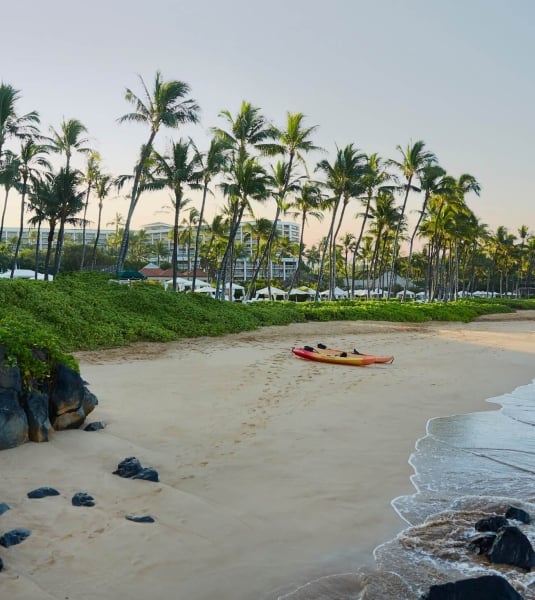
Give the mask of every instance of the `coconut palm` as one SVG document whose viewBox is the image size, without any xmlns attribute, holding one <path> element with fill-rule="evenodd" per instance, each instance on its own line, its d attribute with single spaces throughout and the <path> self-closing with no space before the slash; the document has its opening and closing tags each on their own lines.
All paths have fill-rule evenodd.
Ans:
<svg viewBox="0 0 535 600">
<path fill-rule="evenodd" d="M 408 285 L 411 278 L 411 267 L 414 243 L 416 237 L 419 231 L 420 225 L 426 213 L 430 197 L 434 194 L 438 194 L 445 193 L 455 185 L 453 178 L 446 176 L 446 172 L 443 168 L 431 161 L 423 166 L 420 175 L 420 183 L 424 196 L 420 211 L 410 239 L 409 249 L 403 294 L 401 301 L 405 300 Z"/>
<path fill-rule="evenodd" d="M 301 186 L 300 192 L 295 198 L 291 206 L 296 210 L 290 211 L 293 216 L 300 216 L 300 237 L 297 268 L 294 272 L 290 286 L 290 289 L 299 285 L 300 279 L 300 273 L 303 260 L 304 247 L 304 230 L 310 216 L 320 221 L 324 218 L 324 214 L 322 210 L 324 202 L 324 198 L 321 193 L 319 183 L 309 180 Z"/>
<path fill-rule="evenodd" d="M 66 224 L 75 225 L 80 225 L 81 219 L 77 217 L 83 207 L 85 195 L 84 192 L 79 190 L 79 186 L 81 182 L 82 176 L 81 172 L 65 168 L 61 168 L 55 177 L 54 188 L 56 196 L 55 201 L 58 230 L 53 269 L 54 274 L 59 273 L 64 242 L 64 233 Z"/>
<path fill-rule="evenodd" d="M 104 198 L 106 198 L 115 182 L 111 175 L 98 172 L 95 184 L 95 190 L 98 200 L 98 206 L 97 229 L 94 242 L 91 262 L 93 270 L 95 268 L 97 249 L 99 241 L 101 229 L 101 222 Z M 122 221 L 122 216 L 117 213 L 115 222 L 113 224 L 118 228 Z"/>
<path fill-rule="evenodd" d="M 390 298 L 395 275 L 395 266 L 398 255 L 400 228 L 404 220 L 410 190 L 419 191 L 414 185 L 415 179 L 418 178 L 424 166 L 436 161 L 436 157 L 432 152 L 425 150 L 425 143 L 420 140 L 413 144 L 409 143 L 405 149 L 399 145 L 395 148 L 401 153 L 402 157 L 400 161 L 392 160 L 388 160 L 389 164 L 398 168 L 404 179 L 403 190 L 404 188 L 404 196 L 399 219 L 394 238 L 391 267 L 390 281 L 388 287 L 388 295 Z"/>
<path fill-rule="evenodd" d="M 86 169 L 84 175 L 83 180 L 86 185 L 85 199 L 84 202 L 82 222 L 82 247 L 80 265 L 80 271 L 84 267 L 86 248 L 87 211 L 88 207 L 90 194 L 92 190 L 96 185 L 100 174 L 99 170 L 100 166 L 100 156 L 98 152 L 92 150 L 87 157 Z"/>
<path fill-rule="evenodd" d="M 400 208 L 395 206 L 395 199 L 392 190 L 384 189 L 376 195 L 374 203 L 370 210 L 370 216 L 371 224 L 369 230 L 375 241 L 370 267 L 372 284 L 378 282 L 384 269 L 384 258 L 389 245 L 392 241 L 393 236 L 395 231 L 403 229 L 398 225 L 401 218 L 401 212 Z"/>
<path fill-rule="evenodd" d="M 38 176 L 39 168 L 51 169 L 51 165 L 46 157 L 47 149 L 44 145 L 37 144 L 34 138 L 30 137 L 22 140 L 20 153 L 19 157 L 20 163 L 19 171 L 20 175 L 20 192 L 21 196 L 20 203 L 20 215 L 18 236 L 13 261 L 11 273 L 11 278 L 13 278 L 20 248 L 24 227 L 25 202 L 28 189 L 28 183 L 30 179 Z"/>
<path fill-rule="evenodd" d="M 0 242 L 2 239 L 4 228 L 5 216 L 8 204 L 9 194 L 12 189 L 18 189 L 20 177 L 19 170 L 21 165 L 20 160 L 12 151 L 6 151 L 4 154 L 3 160 L 0 164 L 0 185 L 4 186 L 5 193 L 4 198 L 4 202 L 0 224 Z"/>
<path fill-rule="evenodd" d="M 319 272 L 316 295 L 316 302 L 319 298 L 319 293 L 323 272 L 325 257 L 329 252 L 329 299 L 333 299 L 336 276 L 336 242 L 348 203 L 353 198 L 359 197 L 364 191 L 362 179 L 365 172 L 365 155 L 355 148 L 353 144 L 349 144 L 343 149 L 337 148 L 336 158 L 331 165 L 326 159 L 318 163 L 316 169 L 324 173 L 326 179 L 325 186 L 331 193 L 330 203 L 332 212 L 330 225 L 324 249 Z"/>
<path fill-rule="evenodd" d="M 2 157 L 5 143 L 9 137 L 24 137 L 37 134 L 37 125 L 40 121 L 39 114 L 35 111 L 30 112 L 20 116 L 17 114 L 16 107 L 17 103 L 20 99 L 20 91 L 8 84 L 1 82 L 0 85 L 0 161 Z"/>
<path fill-rule="evenodd" d="M 386 183 L 392 178 L 386 169 L 383 159 L 378 154 L 374 153 L 365 157 L 366 164 L 362 176 L 362 184 L 364 188 L 364 192 L 360 199 L 364 206 L 360 230 L 359 234 L 355 241 L 354 246 L 352 266 L 352 281 L 355 281 L 356 269 L 356 260 L 359 253 L 360 246 L 367 226 L 373 199 L 380 190 L 385 189 Z M 354 296 L 354 282 L 351 285 L 351 295 Z"/>
<path fill-rule="evenodd" d="M 66 155 L 65 171 L 69 171 L 72 157 L 75 152 L 87 153 L 91 152 L 90 148 L 86 145 L 89 140 L 83 136 L 88 132 L 83 123 L 77 119 L 72 118 L 61 122 L 59 131 L 51 127 L 51 137 L 45 138 L 47 142 L 47 147 L 50 152 Z"/>
<path fill-rule="evenodd" d="M 262 255 L 257 262 L 253 272 L 249 287 L 246 296 L 247 301 L 251 298 L 260 270 L 262 264 L 269 264 L 273 243 L 277 233 L 277 227 L 281 213 L 284 215 L 290 206 L 286 199 L 287 192 L 298 192 L 301 177 L 292 179 L 289 172 L 290 167 L 290 163 L 278 161 L 275 166 L 271 166 L 271 175 L 270 179 L 271 187 L 271 191 L 270 196 L 275 198 L 276 210 L 274 220 L 270 222 L 270 231 L 263 249 Z"/>
<path fill-rule="evenodd" d="M 37 279 L 39 260 L 41 233 L 42 224 L 47 221 L 49 208 L 52 204 L 53 188 L 53 180 L 52 175 L 50 172 L 41 177 L 32 178 L 32 184 L 29 189 L 28 202 L 28 211 L 34 214 L 28 220 L 31 225 L 37 227 L 35 242 L 35 255 L 34 262 L 35 278 Z"/>
<path fill-rule="evenodd" d="M 216 297 L 222 299 L 225 287 L 227 270 L 228 266 L 232 264 L 232 253 L 235 240 L 245 211 L 250 209 L 251 200 L 262 201 L 267 197 L 269 187 L 269 177 L 256 158 L 242 154 L 234 158 L 226 174 L 226 178 L 220 186 L 229 203 L 228 205 L 230 226 L 228 241 L 222 260 L 221 266 L 216 285 L 217 290 Z"/>
<path fill-rule="evenodd" d="M 287 194 L 298 190 L 301 177 L 295 174 L 297 164 L 302 165 L 306 172 L 306 166 L 304 158 L 305 154 L 314 151 L 323 150 L 314 144 L 310 138 L 318 126 L 304 127 L 303 123 L 305 118 L 302 113 L 293 113 L 287 112 L 285 128 L 281 129 L 273 126 L 268 131 L 268 137 L 274 141 L 266 143 L 260 143 L 257 147 L 264 154 L 271 156 L 281 155 L 285 158 L 284 162 L 279 161 L 273 169 L 273 181 L 276 192 L 273 196 L 275 200 L 276 208 L 275 218 L 273 220 L 269 239 L 266 245 L 264 255 L 260 262 L 268 259 L 277 230 L 278 223 L 281 213 L 285 213 L 289 206 L 287 199 Z M 254 281 L 252 281 L 249 290 L 253 289 Z M 246 298 L 250 298 L 249 292 Z"/>
<path fill-rule="evenodd" d="M 188 201 L 184 196 L 186 188 L 199 189 L 199 165 L 197 155 L 193 151 L 191 141 L 182 139 L 177 142 L 172 142 L 167 155 L 161 155 L 153 150 L 152 181 L 146 185 L 152 189 L 159 189 L 168 188 L 171 192 L 174 212 L 172 267 L 173 290 L 177 291 L 177 272 L 179 233 L 180 211 Z"/>
<path fill-rule="evenodd" d="M 254 107 L 251 103 L 243 100 L 238 112 L 234 117 L 228 110 L 220 111 L 219 116 L 226 120 L 229 127 L 227 130 L 216 127 L 212 129 L 213 133 L 221 140 L 224 145 L 234 153 L 234 160 L 244 159 L 245 154 L 247 154 L 249 147 L 256 147 L 267 139 L 272 135 L 272 130 L 258 107 Z"/>
<path fill-rule="evenodd" d="M 192 280 L 192 290 L 194 293 L 196 286 L 196 281 L 199 262 L 199 253 L 202 227 L 204 222 L 204 213 L 206 205 L 207 195 L 210 191 L 209 187 L 214 178 L 220 174 L 226 168 L 227 162 L 227 154 L 228 146 L 225 140 L 217 137 L 212 137 L 208 150 L 204 153 L 200 152 L 192 141 L 192 146 L 196 154 L 196 158 L 199 169 L 200 180 L 202 181 L 202 194 L 201 207 L 199 212 L 197 230 L 195 240 L 195 245 Z"/>
<path fill-rule="evenodd" d="M 139 158 L 134 169 L 134 174 L 129 206 L 116 265 L 117 271 L 122 271 L 128 250 L 128 240 L 130 232 L 131 221 L 142 191 L 142 176 L 148 159 L 152 151 L 154 141 L 159 130 L 162 126 L 176 128 L 185 123 L 194 123 L 198 122 L 199 107 L 193 99 L 183 99 L 190 93 L 190 86 L 184 82 L 175 80 L 163 81 L 161 73 L 157 70 L 152 92 L 149 91 L 143 79 L 140 77 L 144 97 L 139 97 L 131 90 L 127 88 L 125 95 L 125 100 L 134 106 L 134 111 L 124 115 L 119 119 L 119 123 L 128 122 L 135 122 L 147 125 L 150 131 L 147 141 L 141 148 Z"/>
</svg>

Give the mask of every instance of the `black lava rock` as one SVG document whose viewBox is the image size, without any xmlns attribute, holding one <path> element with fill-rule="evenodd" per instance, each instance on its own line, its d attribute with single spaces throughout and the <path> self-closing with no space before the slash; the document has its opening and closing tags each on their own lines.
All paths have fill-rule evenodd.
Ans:
<svg viewBox="0 0 535 600">
<path fill-rule="evenodd" d="M 82 492 L 78 492 L 73 496 L 71 501 L 73 506 L 83 506 L 90 507 L 95 506 L 95 502 L 93 497 L 86 493 Z"/>
<path fill-rule="evenodd" d="M 479 555 L 486 555 L 490 550 L 495 540 L 496 536 L 495 534 L 489 534 L 491 535 L 482 536 L 472 539 L 468 545 L 468 550 L 473 552 Z"/>
<path fill-rule="evenodd" d="M 496 515 L 491 517 L 481 519 L 476 522 L 474 527 L 478 531 L 482 532 L 487 531 L 496 532 L 502 527 L 510 525 L 505 517 Z"/>
<path fill-rule="evenodd" d="M 159 480 L 158 472 L 152 467 L 148 467 L 146 468 L 142 468 L 137 474 L 133 476 L 133 479 L 141 479 L 149 481 L 158 482 Z"/>
<path fill-rule="evenodd" d="M 431 586 L 427 595 L 423 596 L 423 600 L 523 600 L 522 597 L 503 577 L 495 575 L 488 575 L 440 585 L 435 585 Z"/>
<path fill-rule="evenodd" d="M 41 487 L 31 491 L 27 493 L 27 498 L 41 498 L 49 496 L 55 496 L 59 495 L 59 491 L 53 488 L 49 487 Z"/>
<path fill-rule="evenodd" d="M 0 537 L 0 543 L 3 547 L 7 548 L 11 546 L 19 544 L 31 535 L 31 531 L 27 529 L 21 528 L 17 528 L 7 532 Z"/>
<path fill-rule="evenodd" d="M 509 526 L 500 529 L 492 546 L 487 555 L 489 559 L 492 563 L 512 565 L 528 571 L 534 564 L 535 553 L 528 538 L 517 528 Z"/>
<path fill-rule="evenodd" d="M 84 431 L 95 431 L 106 428 L 104 423 L 100 421 L 96 421 L 89 424 L 84 428 Z"/>
<path fill-rule="evenodd" d="M 507 509 L 505 516 L 508 519 L 513 519 L 521 522 L 526 524 L 530 523 L 531 519 L 530 515 L 524 510 L 517 507 L 512 507 L 512 506 Z"/>
<path fill-rule="evenodd" d="M 133 477 L 143 469 L 138 459 L 134 457 L 130 457 L 121 461 L 118 465 L 118 467 L 113 473 L 125 478 L 129 478 Z"/>
<path fill-rule="evenodd" d="M 131 515 L 127 515 L 124 517 L 128 520 L 139 523 L 151 523 L 155 522 L 155 520 L 152 516 L 148 515 L 139 516 Z"/>
</svg>

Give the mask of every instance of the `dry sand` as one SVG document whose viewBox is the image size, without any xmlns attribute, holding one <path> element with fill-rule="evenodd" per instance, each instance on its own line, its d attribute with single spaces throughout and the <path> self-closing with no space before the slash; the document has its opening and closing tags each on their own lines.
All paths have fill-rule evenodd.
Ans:
<svg viewBox="0 0 535 600">
<path fill-rule="evenodd" d="M 101 402 L 87 422 L 101 420 L 108 426 L 98 432 L 68 431 L 56 433 L 49 444 L 29 444 L 0 453 L 1 497 L 12 509 L 0 517 L 0 533 L 19 526 L 32 529 L 32 536 L 19 545 L 0 551 L 6 567 L 0 575 L 1 598 L 16 600 L 147 600 L 245 600 L 272 599 L 317 576 L 372 564 L 373 547 L 393 537 L 404 525 L 389 504 L 394 497 L 412 492 L 408 459 L 429 418 L 497 408 L 484 401 L 532 381 L 535 376 L 535 312 L 483 319 L 470 324 L 435 323 L 420 325 L 373 322 L 309 323 L 267 328 L 254 332 L 166 344 L 141 344 L 125 349 L 79 354 L 82 375 Z M 395 354 L 394 364 L 348 368 L 309 362 L 292 357 L 291 346 L 320 343 L 361 351 Z M 160 483 L 123 479 L 111 473 L 122 459 L 132 456 L 159 471 Z M 57 488 L 62 495 L 32 501 L 25 496 L 29 490 L 47 485 Z M 73 507 L 69 499 L 80 490 L 96 498 L 95 508 Z M 154 525 L 127 522 L 125 514 L 153 514 Z"/>
</svg>

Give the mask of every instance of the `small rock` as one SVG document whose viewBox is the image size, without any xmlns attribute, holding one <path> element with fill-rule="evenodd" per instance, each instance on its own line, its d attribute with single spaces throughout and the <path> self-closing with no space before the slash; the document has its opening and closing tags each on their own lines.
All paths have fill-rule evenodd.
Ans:
<svg viewBox="0 0 535 600">
<path fill-rule="evenodd" d="M 121 461 L 118 465 L 118 467 L 113 473 L 125 478 L 129 478 L 133 477 L 142 470 L 141 464 L 137 458 L 133 457 L 129 457 Z"/>
<path fill-rule="evenodd" d="M 478 531 L 482 532 L 487 531 L 496 532 L 502 527 L 510 525 L 505 517 L 496 515 L 491 517 L 481 519 L 476 522 L 474 527 Z"/>
<path fill-rule="evenodd" d="M 482 536 L 472 539 L 468 545 L 468 550 L 473 552 L 478 555 L 486 555 L 490 550 L 495 540 L 496 536 L 495 534 L 489 534 L 491 535 Z"/>
<path fill-rule="evenodd" d="M 0 503 L 0 516 L 9 510 L 10 510 L 10 506 L 8 504 L 4 503 Z"/>
<path fill-rule="evenodd" d="M 53 488 L 49 487 L 41 487 L 31 491 L 27 493 L 27 498 L 41 498 L 49 496 L 55 496 L 59 495 L 59 491 Z"/>
<path fill-rule="evenodd" d="M 3 565 L 4 567 L 2 559 L 0 557 L 0 571 L 4 570 L 3 569 Z"/>
<path fill-rule="evenodd" d="M 77 492 L 72 498 L 72 506 L 83 506 L 90 507 L 95 506 L 95 502 L 93 497 L 87 493 L 81 492 Z"/>
<path fill-rule="evenodd" d="M 152 516 L 148 515 L 139 516 L 131 515 L 126 515 L 125 517 L 126 519 L 134 522 L 143 523 L 151 523 L 155 522 L 155 520 Z"/>
<path fill-rule="evenodd" d="M 511 506 L 507 510 L 505 516 L 506 518 L 516 520 L 526 524 L 529 524 L 531 520 L 530 516 L 527 512 L 520 508 Z"/>
<path fill-rule="evenodd" d="M 159 480 L 158 472 L 152 467 L 148 467 L 146 468 L 142 468 L 137 474 L 133 476 L 133 479 L 140 479 L 149 481 L 158 482 Z"/>
<path fill-rule="evenodd" d="M 17 528 L 7 532 L 0 537 L 0 543 L 3 547 L 7 548 L 11 546 L 19 544 L 31 535 L 31 531 L 27 529 L 21 528 Z"/>
<path fill-rule="evenodd" d="M 84 428 L 84 431 L 95 431 L 106 428 L 104 423 L 100 421 L 96 421 L 89 424 Z"/>
</svg>

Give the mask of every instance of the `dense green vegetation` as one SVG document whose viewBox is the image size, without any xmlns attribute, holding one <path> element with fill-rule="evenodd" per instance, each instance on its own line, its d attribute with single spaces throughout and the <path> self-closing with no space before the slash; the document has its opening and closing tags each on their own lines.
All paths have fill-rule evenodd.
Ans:
<svg viewBox="0 0 535 600">
<path fill-rule="evenodd" d="M 83 122 L 76 118 L 65 119 L 46 136 L 38 111 L 20 113 L 21 91 L 6 83 L 0 83 L 0 188 L 4 191 L 0 222 L 0 269 L 32 268 L 50 276 L 74 270 L 111 270 L 138 269 L 150 262 L 171 264 L 174 290 L 178 272 L 202 270 L 217 289 L 216 297 L 223 300 L 225 285 L 233 279 L 244 279 L 246 298 L 253 298 L 259 279 L 268 279 L 288 290 L 303 283 L 324 290 L 333 298 L 336 285 L 350 290 L 384 288 L 391 299 L 400 287 L 425 292 L 430 300 L 457 298 L 459 293 L 482 291 L 531 297 L 535 289 L 535 238 L 528 224 L 521 224 L 514 234 L 501 225 L 493 233 L 468 206 L 469 199 L 481 193 L 480 181 L 471 173 L 450 173 L 423 140 L 396 145 L 394 155 L 386 157 L 359 149 L 353 142 L 337 148 L 329 158 L 314 140 L 318 128 L 300 112 L 289 112 L 277 125 L 257 106 L 244 100 L 236 111 L 222 110 L 208 146 L 202 151 L 191 138 L 178 137 L 163 145 L 162 132 L 199 123 L 200 108 L 185 81 L 166 79 L 157 71 L 151 85 L 139 78 L 139 95 L 130 87 L 123 93 L 130 110 L 118 119 L 119 123 L 143 127 L 146 137 L 130 174 L 106 173 L 102 152 L 91 146 L 91 137 Z M 146 230 L 131 231 L 132 219 L 140 202 L 150 202 L 149 194 L 165 191 L 170 195 L 173 220 L 168 237 L 152 239 Z M 5 209 L 13 196 L 21 204 L 17 234 L 8 239 L 4 226 Z M 118 193 L 129 199 L 128 213 L 103 222 L 103 207 Z M 326 236 L 313 246 L 306 247 L 304 232 L 314 221 L 323 219 L 328 227 Z M 282 217 L 298 220 L 301 233 L 285 227 Z M 95 224 L 89 220 L 88 205 L 99 206 Z M 114 224 L 114 234 L 101 237 L 101 226 Z M 69 227 L 80 228 L 81 235 L 65 235 Z M 88 235 L 88 227 L 96 227 L 95 239 Z M 270 218 L 260 218 L 259 209 L 267 210 Z M 414 224 L 408 216 L 418 214 Z"/>
<path fill-rule="evenodd" d="M 348 320 L 377 320 L 403 322 L 422 322 L 432 320 L 467 322 L 481 314 L 507 312 L 517 309 L 535 309 L 535 300 L 464 300 L 447 303 L 420 303 L 392 301 L 342 301 L 313 303 L 259 302 L 244 304 L 217 301 L 199 294 L 175 293 L 163 290 L 160 285 L 146 282 L 125 285 L 109 282 L 107 275 L 93 273 L 73 273 L 60 276 L 53 282 L 41 282 L 30 280 L 0 280 L 0 343 L 6 347 L 8 364 L 18 363 L 27 377 L 45 372 L 59 359 L 76 367 L 74 360 L 65 353 L 81 350 L 123 346 L 138 341 L 162 342 L 200 336 L 214 336 L 256 329 L 262 326 L 288 324 L 294 322 Z M 50 359 L 45 365 L 36 361 L 33 350 L 43 348 L 49 349 Z"/>
</svg>

